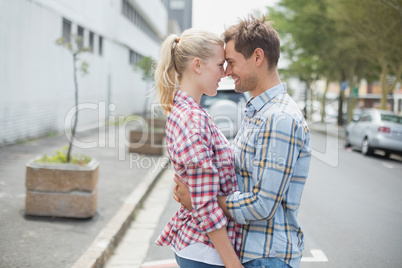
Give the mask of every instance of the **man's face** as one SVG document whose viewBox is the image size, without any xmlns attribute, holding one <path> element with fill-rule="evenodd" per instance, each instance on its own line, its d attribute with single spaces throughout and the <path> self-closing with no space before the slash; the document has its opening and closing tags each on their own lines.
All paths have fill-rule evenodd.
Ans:
<svg viewBox="0 0 402 268">
<path fill-rule="evenodd" d="M 253 56 L 247 59 L 240 53 L 235 50 L 234 45 L 235 47 L 235 42 L 232 40 L 226 44 L 225 52 L 226 54 L 227 67 L 225 72 L 226 76 L 231 76 L 235 83 L 235 91 L 240 93 L 241 92 L 252 91 L 257 87 L 258 83 L 258 74 L 253 70 L 254 66 L 252 63 Z"/>
</svg>

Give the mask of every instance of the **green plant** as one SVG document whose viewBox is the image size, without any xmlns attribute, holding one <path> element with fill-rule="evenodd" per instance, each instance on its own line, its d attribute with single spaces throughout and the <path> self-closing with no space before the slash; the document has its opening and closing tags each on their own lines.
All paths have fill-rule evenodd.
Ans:
<svg viewBox="0 0 402 268">
<path fill-rule="evenodd" d="M 89 51 L 89 48 L 82 47 L 83 42 L 82 37 L 76 35 L 72 35 L 71 38 L 75 42 L 71 42 L 64 37 L 62 37 L 56 40 L 56 44 L 68 50 L 73 58 L 73 75 L 75 90 L 75 119 L 74 124 L 72 130 L 71 138 L 69 141 L 69 145 L 66 157 L 67 162 L 70 162 L 70 158 L 72 146 L 72 141 L 75 135 L 77 125 L 78 121 L 78 92 L 77 69 L 77 63 L 79 60 L 78 55 L 85 52 Z M 83 61 L 82 60 L 80 68 L 82 75 L 88 74 L 88 68 L 89 66 L 87 62 Z"/>
<path fill-rule="evenodd" d="M 151 57 L 149 56 L 145 56 L 147 57 L 142 57 L 142 59 L 135 64 L 134 69 L 135 71 L 140 70 L 142 74 L 142 80 L 146 82 L 146 89 L 147 89 L 151 88 L 149 84 L 153 82 L 154 78 L 154 73 L 155 71 L 154 66 L 156 65 L 156 61 Z M 146 111 L 148 102 L 149 95 L 146 93 L 144 105 L 143 110 L 143 116 L 145 119 L 146 115 Z"/>
<path fill-rule="evenodd" d="M 92 159 L 91 157 L 84 155 L 75 155 L 71 157 L 69 161 L 67 161 L 67 151 L 69 147 L 68 145 L 62 148 L 62 150 L 57 150 L 55 155 L 50 156 L 46 155 L 43 155 L 43 156 L 34 162 L 38 163 L 57 164 L 67 163 L 76 164 L 82 166 L 84 166 L 89 163 Z"/>
</svg>

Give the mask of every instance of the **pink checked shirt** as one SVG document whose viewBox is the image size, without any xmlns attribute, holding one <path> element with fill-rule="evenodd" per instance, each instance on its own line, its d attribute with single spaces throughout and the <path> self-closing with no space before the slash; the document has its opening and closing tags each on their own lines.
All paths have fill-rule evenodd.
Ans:
<svg viewBox="0 0 402 268">
<path fill-rule="evenodd" d="M 189 188 L 192 200 L 193 212 L 181 207 L 170 220 L 155 243 L 162 246 L 172 245 L 176 250 L 180 250 L 193 243 L 200 242 L 214 248 L 207 234 L 208 233 L 226 226 L 230 240 L 236 251 L 240 252 L 241 240 L 241 225 L 237 224 L 231 219 L 227 219 L 217 202 L 217 195 L 229 195 L 238 189 L 234 169 L 234 154 L 228 142 L 221 132 L 217 130 L 209 115 L 185 92 L 178 90 L 175 95 L 173 107 L 166 124 L 166 143 L 168 152 L 176 173 Z"/>
</svg>

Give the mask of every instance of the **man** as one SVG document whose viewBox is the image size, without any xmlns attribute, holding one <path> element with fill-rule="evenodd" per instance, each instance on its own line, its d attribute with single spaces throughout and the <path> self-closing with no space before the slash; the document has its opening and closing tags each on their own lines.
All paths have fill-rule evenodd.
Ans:
<svg viewBox="0 0 402 268">
<path fill-rule="evenodd" d="M 286 85 L 280 81 L 277 68 L 280 52 L 280 42 L 278 34 L 264 18 L 260 20 L 250 17 L 228 28 L 224 33 L 227 66 L 226 74 L 234 79 L 236 92 L 249 91 L 253 97 L 247 104 L 246 114 L 239 132 L 233 142 L 235 157 L 235 171 L 240 191 L 228 196 L 218 196 L 218 203 L 228 217 L 234 218 L 236 222 L 243 224 L 243 238 L 240 257 L 244 267 L 299 267 L 304 247 L 303 234 L 297 220 L 297 215 L 303 190 L 308 174 L 311 159 L 310 134 L 307 124 L 298 106 L 286 92 Z M 191 206 L 185 186 L 178 181 L 175 194 L 185 207 Z"/>
</svg>

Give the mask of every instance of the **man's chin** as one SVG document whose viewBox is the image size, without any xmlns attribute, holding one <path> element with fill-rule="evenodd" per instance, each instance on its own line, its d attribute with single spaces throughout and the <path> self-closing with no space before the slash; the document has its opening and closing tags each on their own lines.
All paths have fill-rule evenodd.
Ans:
<svg viewBox="0 0 402 268">
<path fill-rule="evenodd" d="M 239 93 L 243 93 L 247 91 L 244 87 L 240 86 L 235 86 L 234 91 L 235 89 L 235 92 Z"/>
</svg>

